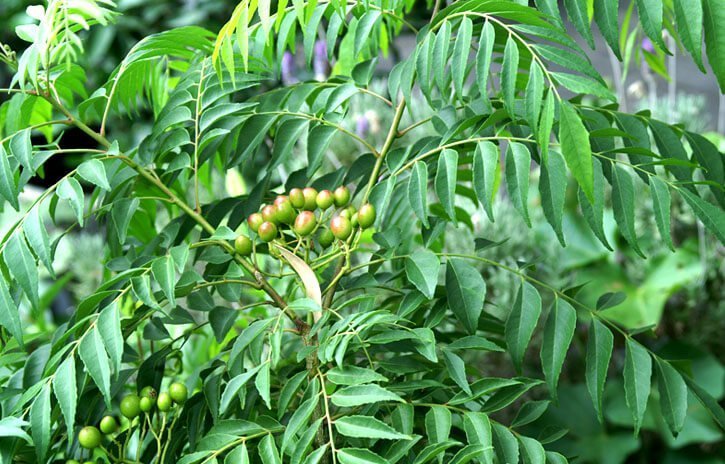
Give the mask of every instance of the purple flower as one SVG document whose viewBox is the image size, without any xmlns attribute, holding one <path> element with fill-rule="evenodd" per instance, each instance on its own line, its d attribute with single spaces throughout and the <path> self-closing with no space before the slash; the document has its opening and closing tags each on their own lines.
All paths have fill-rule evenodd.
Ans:
<svg viewBox="0 0 725 464">
<path fill-rule="evenodd" d="M 355 132 L 360 138 L 364 138 L 368 133 L 370 128 L 370 124 L 368 118 L 364 115 L 359 115 L 356 120 L 356 127 Z"/>
<path fill-rule="evenodd" d="M 282 57 L 281 66 L 281 78 L 284 85 L 289 85 L 298 81 L 295 76 L 295 64 L 294 57 L 290 51 L 286 51 Z"/>
<path fill-rule="evenodd" d="M 319 40 L 315 42 L 313 57 L 313 68 L 315 79 L 320 80 L 325 80 L 329 72 L 329 64 L 327 56 L 327 47 L 325 41 Z"/>
<path fill-rule="evenodd" d="M 641 46 L 642 49 L 650 53 L 654 53 L 655 50 L 652 42 L 649 38 L 645 37 L 642 41 Z"/>
</svg>

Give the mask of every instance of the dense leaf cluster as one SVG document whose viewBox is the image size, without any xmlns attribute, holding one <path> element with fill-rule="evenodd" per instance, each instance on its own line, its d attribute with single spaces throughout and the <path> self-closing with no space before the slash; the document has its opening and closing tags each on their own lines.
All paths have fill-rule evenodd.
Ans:
<svg viewBox="0 0 725 464">
<path fill-rule="evenodd" d="M 635 253 L 643 254 L 635 227 L 635 196 L 650 195 L 662 244 L 672 249 L 670 208 L 674 193 L 683 199 L 709 232 L 725 243 L 725 169 L 722 153 L 703 136 L 651 118 L 647 112 L 624 114 L 584 50 L 567 35 L 556 0 L 546 1 L 462 0 L 440 10 L 437 2 L 430 23 L 419 30 L 406 19 L 415 1 L 329 2 L 242 0 L 218 35 L 191 25 L 148 36 L 133 48 L 102 87 L 89 90 L 75 56 L 83 52 L 81 30 L 113 19 L 113 3 L 102 0 L 52 0 L 29 11 L 37 22 L 17 32 L 33 44 L 16 54 L 4 48 L 4 58 L 16 73 L 1 113 L 4 138 L 0 144 L 0 194 L 8 208 L 21 209 L 20 195 L 50 158 L 82 153 L 86 160 L 31 202 L 0 242 L 0 321 L 3 346 L 0 356 L 0 462 L 47 462 L 79 455 L 78 432 L 84 424 L 95 424 L 138 386 L 164 387 L 165 371 L 185 371 L 191 394 L 164 444 L 124 420 L 116 440 L 134 444 L 128 457 L 138 462 L 388 463 L 403 462 L 568 462 L 550 447 L 565 431 L 532 437 L 524 429 L 543 414 L 552 400 L 577 324 L 586 326 L 586 385 L 599 416 L 615 342 L 627 347 L 623 376 L 627 405 L 639 429 L 655 381 L 663 416 L 674 435 L 683 427 L 690 392 L 725 429 L 724 410 L 688 373 L 639 342 L 637 334 L 608 320 L 605 310 L 617 302 L 607 295 L 593 308 L 578 301 L 576 288 L 558 289 L 531 276 L 531 263 L 513 268 L 481 256 L 480 249 L 496 244 L 481 239 L 470 253 L 451 253 L 445 238 L 472 224 L 470 210 L 480 205 L 493 222 L 493 200 L 502 190 L 529 227 L 530 209 L 540 207 L 563 247 L 567 242 L 562 224 L 565 201 L 575 201 L 594 236 L 611 249 L 604 231 L 604 208 L 611 201 L 618 230 Z M 376 213 L 372 230 L 354 229 L 344 243 L 328 250 L 312 240 L 272 237 L 252 253 L 239 253 L 233 244 L 240 234 L 256 237 L 244 220 L 281 193 L 309 185 L 321 192 L 349 184 L 356 207 L 369 202 Z M 40 264 L 53 276 L 54 253 L 64 233 L 92 222 L 102 225 L 106 238 L 104 283 L 77 305 L 70 320 L 49 334 L 27 331 L 42 304 Z M 708 60 L 722 87 L 725 74 L 725 13 L 716 0 L 673 2 L 673 11 L 660 0 L 636 0 L 627 15 L 636 7 L 642 31 L 663 49 L 662 30 L 670 30 L 703 69 L 700 46 L 703 36 Z M 276 80 L 285 52 L 296 49 L 298 32 L 306 61 L 312 60 L 319 30 L 325 30 L 326 57 L 335 61 L 330 79 L 278 86 Z M 377 147 L 349 128 L 345 118 L 354 97 L 381 101 L 393 116 L 383 144 Z M 387 95 L 368 87 L 379 57 L 402 30 L 416 33 L 415 47 L 389 73 Z M 496 267 L 516 276 L 515 299 L 504 320 L 493 315 L 481 267 Z M 113 120 L 149 109 L 154 115 L 153 128 L 134 145 L 120 146 L 113 135 Z M 616 55 L 623 53 L 617 22 L 620 1 L 594 0 L 591 15 Z M 241 196 L 219 196 L 214 183 L 234 169 L 257 181 Z M 329 162 L 328 148 L 334 138 L 349 138 L 362 148 L 351 165 Z M 586 0 L 565 0 L 567 17 L 589 43 L 592 39 Z M 516 375 L 496 377 L 477 361 L 490 354 L 508 356 Z M 59 137 L 66 126 L 80 129 L 98 144 L 94 149 L 67 147 Z M 76 222 L 62 234 L 48 232 L 63 207 L 71 208 Z M 525 368 L 528 348 L 533 337 L 541 336 L 540 369 Z M 435 115 L 422 119 L 407 109 L 420 97 Z M 531 172 L 539 174 L 540 205 L 531 204 Z M 204 340 L 204 356 L 190 356 L 183 347 Z M 110 459 L 103 449 L 96 449 L 94 459 Z M 32 136 L 36 130 L 47 136 L 45 145 Z"/>
</svg>

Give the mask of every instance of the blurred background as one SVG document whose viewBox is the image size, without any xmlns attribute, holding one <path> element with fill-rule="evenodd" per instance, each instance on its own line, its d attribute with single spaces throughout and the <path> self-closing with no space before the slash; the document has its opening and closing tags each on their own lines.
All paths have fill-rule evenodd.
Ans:
<svg viewBox="0 0 725 464">
<path fill-rule="evenodd" d="M 572 205 L 564 221 L 568 247 L 562 248 L 543 217 L 541 208 L 530 208 L 531 215 L 542 215 L 532 230 L 527 228 L 504 195 L 500 195 L 495 206 L 497 222 L 491 224 L 474 204 L 460 204 L 471 212 L 470 228 L 463 227 L 447 248 L 470 249 L 476 237 L 503 244 L 487 249 L 486 257 L 511 265 L 521 262 L 534 263 L 532 270 L 536 277 L 560 288 L 568 288 L 590 306 L 596 306 L 598 296 L 610 291 L 615 297 L 626 296 L 624 302 L 606 311 L 609 317 L 627 327 L 641 329 L 649 346 L 670 359 L 688 359 L 686 367 L 700 385 L 722 402 L 725 393 L 725 249 L 699 225 L 677 197 L 673 198 L 672 215 L 677 252 L 668 251 L 658 240 L 651 205 L 643 200 L 637 209 L 637 232 L 648 260 L 638 259 L 619 234 L 610 209 L 606 213 L 607 234 L 615 252 L 606 250 L 584 224 Z M 569 455 L 578 455 L 581 462 L 613 464 L 624 463 L 725 463 L 723 434 L 693 397 L 683 432 L 676 438 L 670 435 L 662 417 L 653 391 L 641 435 L 634 436 L 631 417 L 625 405 L 622 383 L 612 378 L 607 384 L 604 425 L 598 422 L 584 385 L 584 337 L 576 337 L 562 376 L 559 398 L 567 399 L 547 411 L 547 428 L 538 431 L 534 422 L 528 435 L 553 438 L 568 430 L 568 434 L 551 446 Z M 631 29 L 625 36 L 625 63 L 619 63 L 599 36 L 596 50 L 589 52 L 594 65 L 607 79 L 618 96 L 621 109 L 631 112 L 650 110 L 655 117 L 703 134 L 725 151 L 725 99 L 720 95 L 713 75 L 702 75 L 690 58 L 680 53 L 669 57 L 654 47 L 641 30 Z M 229 17 L 236 3 L 231 0 L 117 0 L 119 15 L 114 25 L 89 31 L 84 65 L 89 93 L 103 83 L 135 42 L 152 33 L 184 25 L 198 25 L 216 32 Z M 42 308 L 29 316 L 33 330 L 45 331 L 67 318 L 76 304 L 96 288 L 104 272 L 99 259 L 104 253 L 103 230 L 90 226 L 80 233 L 71 233 L 58 243 L 57 282 L 46 278 Z M 378 100 L 358 98 L 343 124 L 373 144 L 380 144 L 392 114 Z M 335 63 L 328 63 L 323 45 L 308 69 L 299 57 L 303 54 L 289 54 L 278 71 L 278 85 L 325 77 L 335 72 Z M 24 8 L 38 2 L 25 0 L 0 0 L 0 42 L 20 51 L 24 44 L 14 36 L 15 26 L 29 22 Z M 139 141 L 149 132 L 154 113 L 148 108 L 131 117 L 109 121 L 110 136 L 124 146 Z M 43 178 L 34 179 L 32 187 L 23 192 L 26 205 L 83 159 L 55 156 L 46 166 Z M 491 314 L 506 314 L 515 283 L 510 274 L 486 268 L 482 270 L 498 307 L 486 307 Z M 398 37 L 386 58 L 382 57 L 372 86 L 384 94 L 386 73 L 400 57 L 407 57 L 415 41 L 414 35 Z M 216 197 L 245 193 L 256 180 L 232 170 L 212 181 Z M 363 150 L 347 138 L 337 138 L 327 154 L 329 166 L 351 163 Z M 95 146 L 81 132 L 67 129 L 60 144 L 74 147 Z M 419 2 L 409 19 L 416 28 L 428 21 L 425 2 Z M 18 214 L 8 208 L 0 211 L 0 235 L 16 220 Z M 482 369 L 504 375 L 513 372 L 507 363 L 491 361 Z M 0 93 L 0 113 L 20 110 L 10 96 Z M 422 100 L 411 102 L 411 113 L 418 119 L 429 114 Z M 0 66 L 0 88 L 9 86 L 12 70 Z M 624 347 L 616 346 L 613 360 L 619 371 L 623 365 Z M 305 157 L 281 168 L 291 172 L 303 166 Z M 535 184 L 539 173 L 532 172 L 531 202 L 537 202 Z M 73 222 L 71 211 L 57 225 L 59 231 Z M 538 364 L 537 350 L 529 350 L 531 366 Z M 0 126 L 0 139 L 13 128 Z M 40 136 L 52 141 L 59 134 L 45 133 Z M 303 142 L 295 149 L 305 151 Z M 668 37 L 671 50 L 677 49 Z M 33 108 L 41 112 L 50 108 Z"/>
</svg>

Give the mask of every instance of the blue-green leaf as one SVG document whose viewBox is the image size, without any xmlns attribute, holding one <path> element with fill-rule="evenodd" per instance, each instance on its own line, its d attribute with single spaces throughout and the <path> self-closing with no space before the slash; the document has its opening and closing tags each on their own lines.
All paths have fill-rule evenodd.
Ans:
<svg viewBox="0 0 725 464">
<path fill-rule="evenodd" d="M 559 376 L 576 328 L 576 311 L 568 302 L 560 298 L 556 298 L 546 322 L 540 356 L 541 357 L 542 369 L 548 385 L 550 393 L 555 400 L 557 396 L 557 388 Z"/>
<path fill-rule="evenodd" d="M 652 367 L 652 363 L 649 352 L 637 342 L 628 338 L 626 342 L 625 364 L 623 374 L 624 379 L 625 399 L 628 406 L 633 415 L 635 434 L 637 434 L 641 426 L 650 392 Z"/>
<path fill-rule="evenodd" d="M 511 142 L 508 146 L 505 164 L 505 174 L 507 189 L 511 200 L 516 210 L 520 213 L 528 227 L 532 227 L 528 211 L 528 201 L 529 179 L 531 160 L 530 152 L 526 146 L 517 142 Z"/>
<path fill-rule="evenodd" d="M 613 347 L 613 336 L 610 330 L 601 322 L 597 319 L 593 317 L 590 327 L 586 358 L 586 371 L 585 376 L 587 386 L 600 422 L 603 422 L 602 405 L 602 398 L 608 369 Z"/>
</svg>

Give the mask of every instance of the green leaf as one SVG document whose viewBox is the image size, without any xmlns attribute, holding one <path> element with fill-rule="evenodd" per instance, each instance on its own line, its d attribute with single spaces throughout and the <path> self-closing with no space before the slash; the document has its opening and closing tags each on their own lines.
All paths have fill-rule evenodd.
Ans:
<svg viewBox="0 0 725 464">
<path fill-rule="evenodd" d="M 35 169 L 33 169 L 32 156 L 31 129 L 27 129 L 18 132 L 11 137 L 9 147 L 9 151 L 24 168 L 31 172 L 35 172 Z"/>
<path fill-rule="evenodd" d="M 39 462 L 45 462 L 50 442 L 51 413 L 50 392 L 50 385 L 46 383 L 41 390 L 39 395 L 37 395 L 30 409 L 30 414 L 31 430 L 37 458 Z"/>
<path fill-rule="evenodd" d="M 615 220 L 619 226 L 619 230 L 630 245 L 637 254 L 644 258 L 645 257 L 638 245 L 635 230 L 634 189 L 632 179 L 628 172 L 619 166 L 615 166 L 612 172 L 612 200 Z"/>
<path fill-rule="evenodd" d="M 90 159 L 80 164 L 77 169 L 80 176 L 87 181 L 107 191 L 111 189 L 107 176 L 104 164 L 99 159 Z"/>
<path fill-rule="evenodd" d="M 516 84 L 519 62 L 519 52 L 514 38 L 509 34 L 505 47 L 501 72 L 501 87 L 503 96 L 504 106 L 511 117 L 515 119 L 515 108 L 514 104 L 516 91 Z"/>
<path fill-rule="evenodd" d="M 453 458 L 450 462 L 452 464 L 464 464 L 469 462 L 479 457 L 485 448 L 484 446 L 480 445 L 470 444 L 461 449 L 458 453 L 455 454 Z"/>
<path fill-rule="evenodd" d="M 654 176 L 650 178 L 650 192 L 652 196 L 656 223 L 662 240 L 673 252 L 674 250 L 670 230 L 670 218 L 671 198 L 667 184 L 658 177 Z"/>
<path fill-rule="evenodd" d="M 547 410 L 550 404 L 550 400 L 542 400 L 538 401 L 530 401 L 526 403 L 520 408 L 511 424 L 511 427 L 520 427 L 532 423 L 541 417 Z"/>
<path fill-rule="evenodd" d="M 522 446 L 520 447 L 522 452 L 524 464 L 545 464 L 546 460 L 546 455 L 545 450 L 540 442 L 531 438 L 519 434 L 519 440 Z"/>
<path fill-rule="evenodd" d="M 57 192 L 58 197 L 68 201 L 76 214 L 78 224 L 82 227 L 84 223 L 84 197 L 81 185 L 79 183 L 74 177 L 67 177 L 58 185 Z"/>
<path fill-rule="evenodd" d="M 11 296 L 5 279 L 0 276 L 0 325 L 5 327 L 20 346 L 24 348 L 23 333 L 22 327 L 19 315 L 19 309 Z"/>
<path fill-rule="evenodd" d="M 568 464 L 569 462 L 566 457 L 559 453 L 554 452 L 550 451 L 546 451 L 546 457 L 547 461 L 545 462 L 552 464 Z"/>
<path fill-rule="evenodd" d="M 408 280 L 428 299 L 432 299 L 434 295 L 437 283 L 440 266 L 440 261 L 438 257 L 428 249 L 420 249 L 405 259 L 405 269 Z"/>
<path fill-rule="evenodd" d="M 633 415 L 635 434 L 638 434 L 645 412 L 650 391 L 652 367 L 652 362 L 648 351 L 638 343 L 629 338 L 626 341 L 625 363 L 623 372 L 625 396 L 626 403 Z"/>
<path fill-rule="evenodd" d="M 27 240 L 30 246 L 52 276 L 54 276 L 52 264 L 52 256 L 49 235 L 41 219 L 39 207 L 30 209 L 23 224 L 23 229 Z"/>
<path fill-rule="evenodd" d="M 274 145 L 272 159 L 269 165 L 269 171 L 274 170 L 286 161 L 298 140 L 300 139 L 304 130 L 308 125 L 309 121 L 305 119 L 297 118 L 284 121 L 279 127 L 274 141 Z"/>
<path fill-rule="evenodd" d="M 463 419 L 463 425 L 468 443 L 484 446 L 478 455 L 479 462 L 489 463 L 493 462 L 493 442 L 491 426 L 491 422 L 486 414 L 479 412 L 465 412 Z"/>
<path fill-rule="evenodd" d="M 280 456 L 279 452 L 275 443 L 274 436 L 271 434 L 267 434 L 261 440 L 259 444 L 259 453 L 261 460 L 263 464 L 282 464 L 282 460 Z"/>
<path fill-rule="evenodd" d="M 175 299 L 175 287 L 176 275 L 173 260 L 169 254 L 158 258 L 152 262 L 151 269 L 153 276 L 172 307 L 176 306 Z"/>
<path fill-rule="evenodd" d="M 9 158 L 4 146 L 5 145 L 0 144 L 0 195 L 17 211 L 19 211 L 19 206 L 18 193 L 13 171 L 11 169 L 9 162 Z"/>
<path fill-rule="evenodd" d="M 77 393 L 75 358 L 69 355 L 60 365 L 56 371 L 52 381 L 53 390 L 66 423 L 67 436 L 72 437 L 75 423 L 75 418 L 77 403 Z"/>
<path fill-rule="evenodd" d="M 119 309 L 117 304 L 111 304 L 99 313 L 97 325 L 99 332 L 102 337 L 107 352 L 114 367 L 116 373 L 120 372 L 124 346 L 124 341 L 121 329 L 121 325 L 120 321 L 121 317 Z"/>
<path fill-rule="evenodd" d="M 100 335 L 97 329 L 94 327 L 82 337 L 79 347 L 79 355 L 91 377 L 103 395 L 107 406 L 110 410 L 111 405 L 110 384 L 110 371 L 109 360 L 107 355 Z"/>
<path fill-rule="evenodd" d="M 261 366 L 258 366 L 240 374 L 229 380 L 221 397 L 219 409 L 219 413 L 224 413 L 230 406 L 232 401 L 236 398 L 239 391 L 259 370 Z"/>
<path fill-rule="evenodd" d="M 499 462 L 504 463 L 519 463 L 519 450 L 518 443 L 514 435 L 504 426 L 498 423 L 493 423 L 494 448 Z"/>
<path fill-rule="evenodd" d="M 446 213 L 451 220 L 455 220 L 455 192 L 457 180 L 458 154 L 455 150 L 446 149 L 441 152 L 438 162 L 438 167 L 435 179 L 435 189 L 438 197 Z"/>
<path fill-rule="evenodd" d="M 578 94 L 591 95 L 606 99 L 613 102 L 617 101 L 616 96 L 608 89 L 603 85 L 597 81 L 588 77 L 574 74 L 558 72 L 551 72 L 550 74 L 553 79 L 561 85 L 572 92 Z"/>
<path fill-rule="evenodd" d="M 455 91 L 459 99 L 463 100 L 463 87 L 467 73 L 467 64 L 471 46 L 472 33 L 473 25 L 471 20 L 468 16 L 464 16 L 461 21 L 457 34 L 454 46 L 451 63 L 451 70 Z"/>
<path fill-rule="evenodd" d="M 348 437 L 359 438 L 382 439 L 396 440 L 403 439 L 411 439 L 408 435 L 402 434 L 383 422 L 373 417 L 357 415 L 345 416 L 339 418 L 334 421 L 335 429 L 341 434 Z"/>
<path fill-rule="evenodd" d="M 537 132 L 540 113 L 543 99 L 544 89 L 544 77 L 540 66 L 534 59 L 531 62 L 525 96 L 526 118 L 533 132 Z"/>
<path fill-rule="evenodd" d="M 579 189 L 579 202 L 584 216 L 590 228 L 594 234 L 605 247 L 611 251 L 612 249 L 607 240 L 604 230 L 604 221 L 603 223 L 605 192 L 605 181 L 601 163 L 598 159 L 593 159 L 594 195 L 594 202 L 590 203 L 583 190 Z"/>
<path fill-rule="evenodd" d="M 250 463 L 248 451 L 245 443 L 242 444 L 233 449 L 226 457 L 223 464 L 248 464 Z"/>
<path fill-rule="evenodd" d="M 559 9 L 558 0 L 535 0 L 536 7 L 542 12 L 547 15 L 553 19 L 555 24 L 563 27 L 563 23 L 561 18 Z"/>
<path fill-rule="evenodd" d="M 473 185 L 478 199 L 484 207 L 490 221 L 494 221 L 492 206 L 496 185 L 496 172 L 500 163 L 498 147 L 492 142 L 484 141 L 478 143 L 473 156 Z"/>
<path fill-rule="evenodd" d="M 527 147 L 521 143 L 515 142 L 511 142 L 508 146 L 505 164 L 505 175 L 508 193 L 513 204 L 516 210 L 520 213 L 528 227 L 532 227 L 528 211 L 528 201 L 529 179 L 531 164 L 531 156 Z"/>
<path fill-rule="evenodd" d="M 295 411 L 290 418 L 284 433 L 281 446 L 281 452 L 283 453 L 291 441 L 302 428 L 308 426 L 308 422 L 318 403 L 319 396 L 317 395 L 303 402 Z"/>
<path fill-rule="evenodd" d="M 435 39 L 435 35 L 433 32 L 429 32 L 425 37 L 419 46 L 416 58 L 416 70 L 418 83 L 424 96 L 429 103 L 431 103 L 431 94 L 433 83 L 431 73 L 431 68 L 433 56 L 433 46 Z"/>
<path fill-rule="evenodd" d="M 308 161 L 307 174 L 308 178 L 311 178 L 321 165 L 325 154 L 334 136 L 337 132 L 337 128 L 330 126 L 321 124 L 314 127 L 309 131 L 307 139 L 307 157 Z"/>
<path fill-rule="evenodd" d="M 563 100 L 561 103 L 559 137 L 562 153 L 572 174 L 582 189 L 587 198 L 590 202 L 594 202 L 594 186 L 592 162 L 592 153 L 588 133 L 577 112 L 571 104 Z"/>
<path fill-rule="evenodd" d="M 703 2 L 699 1 L 693 1 L 691 2 L 673 2 L 673 6 L 676 20 L 677 32 L 684 47 L 690 54 L 702 72 L 706 72 L 703 64 L 702 57 L 703 25 Z"/>
<path fill-rule="evenodd" d="M 270 378 L 270 362 L 265 362 L 260 368 L 255 378 L 255 386 L 260 396 L 266 405 L 268 409 L 271 409 Z"/>
<path fill-rule="evenodd" d="M 354 49 L 354 56 L 358 57 L 363 49 L 364 45 L 369 41 L 372 36 L 373 29 L 380 19 L 382 14 L 380 10 L 371 9 L 365 12 L 360 21 L 355 32 Z"/>
<path fill-rule="evenodd" d="M 472 394 L 470 386 L 466 377 L 465 367 L 465 363 L 458 355 L 448 350 L 443 350 L 444 360 L 449 374 L 455 383 L 463 390 L 470 395 Z"/>
<path fill-rule="evenodd" d="M 507 347 L 517 371 L 521 371 L 522 364 L 525 352 L 535 329 L 541 312 L 541 298 L 537 290 L 527 282 L 523 281 L 517 292 L 516 299 L 506 322 L 505 333 Z"/>
<path fill-rule="evenodd" d="M 38 273 L 35 260 L 26 242 L 21 234 L 13 234 L 6 243 L 3 255 L 4 259 L 11 274 L 17 281 L 20 287 L 27 296 L 34 308 L 37 308 L 39 303 L 38 290 Z"/>
<path fill-rule="evenodd" d="M 427 436 L 430 443 L 439 443 L 447 441 L 450 434 L 452 423 L 452 416 L 450 411 L 448 408 L 441 406 L 432 406 L 425 417 L 425 427 Z"/>
<path fill-rule="evenodd" d="M 546 160 L 542 160 L 539 187 L 543 211 L 547 220 L 556 234 L 562 246 L 566 246 L 565 240 L 562 227 L 562 222 L 567 184 L 567 174 L 563 157 L 558 152 L 552 151 L 549 155 Z"/>
<path fill-rule="evenodd" d="M 721 242 L 725 244 L 725 211 L 714 205 L 704 200 L 685 189 L 679 189 L 680 194 L 686 201 L 697 217 Z"/>
<path fill-rule="evenodd" d="M 375 453 L 367 449 L 355 448 L 344 448 L 338 450 L 337 457 L 338 461 L 342 464 L 391 464 L 386 460 Z"/>
<path fill-rule="evenodd" d="M 480 316 L 482 311 L 486 293 L 486 285 L 479 271 L 474 267 L 460 259 L 449 259 L 446 268 L 446 283 L 448 304 L 453 312 L 469 333 L 474 334 L 477 329 Z"/>
<path fill-rule="evenodd" d="M 317 449 L 308 455 L 302 464 L 316 464 L 320 462 L 327 451 L 329 444 L 327 443 L 321 447 Z"/>
<path fill-rule="evenodd" d="M 557 388 L 559 376 L 576 328 L 576 311 L 568 302 L 560 298 L 556 298 L 548 317 L 545 325 L 542 345 L 540 354 L 543 372 L 551 395 L 555 400 L 557 397 Z"/>
<path fill-rule="evenodd" d="M 687 387 L 680 373 L 668 362 L 662 359 L 656 358 L 658 385 L 658 389 L 660 397 L 660 408 L 665 420 L 674 436 L 678 435 L 684 424 L 685 419 L 687 415 Z"/>
<path fill-rule="evenodd" d="M 690 377 L 684 376 L 684 379 L 689 389 L 697 398 L 705 408 L 721 429 L 725 429 L 725 411 L 715 398 L 691 379 Z"/>
<path fill-rule="evenodd" d="M 433 69 L 436 83 L 439 89 L 442 91 L 446 88 L 446 72 L 448 57 L 449 46 L 451 39 L 451 27 L 449 21 L 444 21 L 441 26 L 437 35 L 433 50 Z"/>
<path fill-rule="evenodd" d="M 111 211 L 111 216 L 120 244 L 124 244 L 126 240 L 128 227 L 134 214 L 140 205 L 140 201 L 138 198 L 126 199 L 125 198 L 115 202 Z"/>
<path fill-rule="evenodd" d="M 326 379 L 337 385 L 357 385 L 374 382 L 386 382 L 388 379 L 384 376 L 370 369 L 349 365 L 350 366 L 336 367 L 329 370 L 326 374 Z"/>
<path fill-rule="evenodd" d="M 408 185 L 408 198 L 411 206 L 416 215 L 425 228 L 429 228 L 428 213 L 427 187 L 428 179 L 428 172 L 426 163 L 422 161 L 417 161 L 412 168 L 410 179 Z"/>
<path fill-rule="evenodd" d="M 574 25 L 576 29 L 582 36 L 586 40 L 588 45 L 594 50 L 595 45 L 591 30 L 588 13 L 587 0 L 564 0 L 565 7 L 570 20 Z"/>
<path fill-rule="evenodd" d="M 594 0 L 594 20 L 598 26 L 603 36 L 617 58 L 622 61 L 621 51 L 619 44 L 619 39 L 620 31 L 618 22 L 619 8 L 619 0 Z"/>
<path fill-rule="evenodd" d="M 663 0 L 636 0 L 637 11 L 641 25 L 644 31 L 651 40 L 659 45 L 662 50 L 668 50 L 662 39 L 663 13 Z"/>
<path fill-rule="evenodd" d="M 597 319 L 593 318 L 590 326 L 586 357 L 586 371 L 585 375 L 587 387 L 591 397 L 600 422 L 603 422 L 602 405 L 602 398 L 608 369 L 613 347 L 613 336 L 610 330 L 601 322 Z"/>
<path fill-rule="evenodd" d="M 554 119 L 555 107 L 555 95 L 553 89 L 549 89 L 546 96 L 540 118 L 536 135 L 536 140 L 540 148 L 542 160 L 546 160 L 548 158 L 549 148 Z"/>
<path fill-rule="evenodd" d="M 476 58 L 476 76 L 479 92 L 484 96 L 488 95 L 488 80 L 495 41 L 495 31 L 493 25 L 487 20 L 483 26 L 479 42 L 479 46 Z"/>
<path fill-rule="evenodd" d="M 396 394 L 376 384 L 365 384 L 346 387 L 336 391 L 330 398 L 333 404 L 339 407 L 352 407 L 381 402 L 403 402 L 403 399 Z"/>
</svg>

